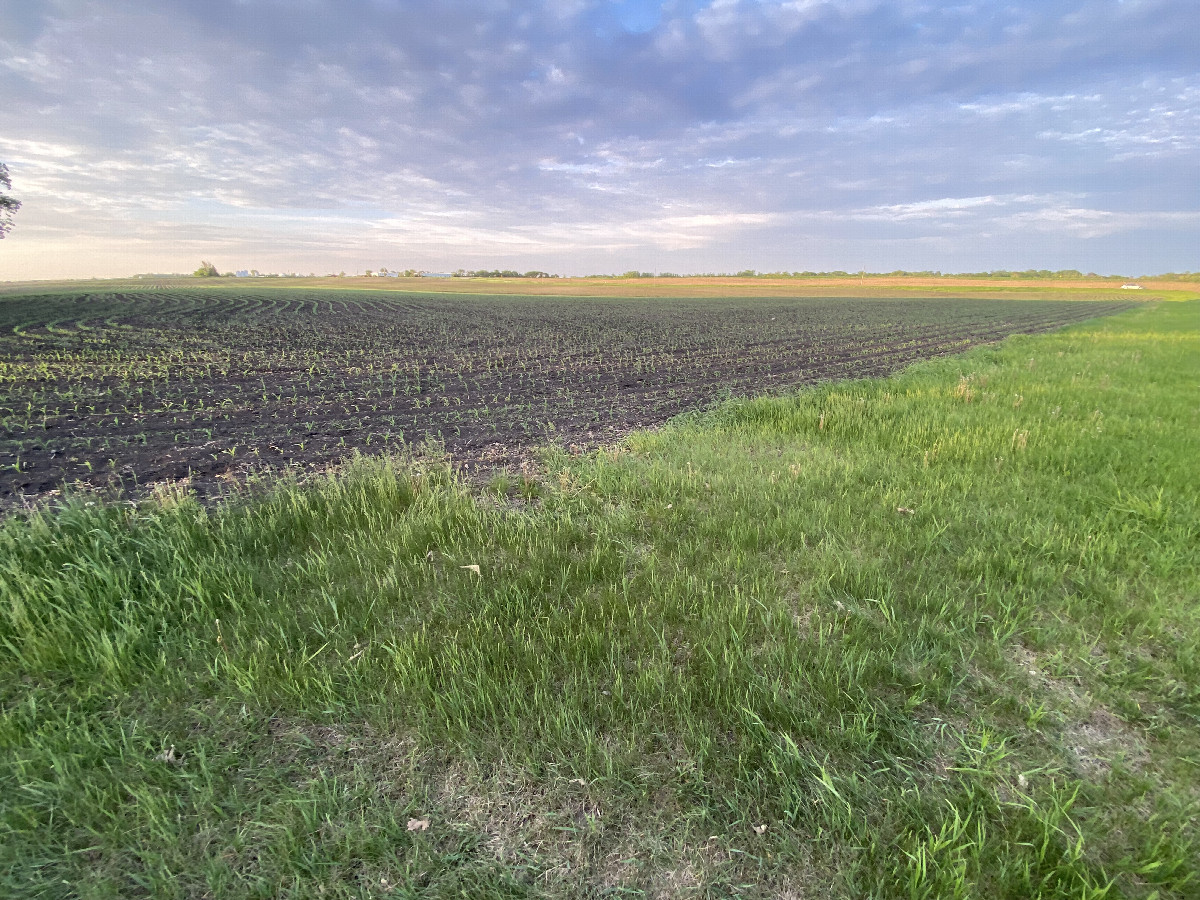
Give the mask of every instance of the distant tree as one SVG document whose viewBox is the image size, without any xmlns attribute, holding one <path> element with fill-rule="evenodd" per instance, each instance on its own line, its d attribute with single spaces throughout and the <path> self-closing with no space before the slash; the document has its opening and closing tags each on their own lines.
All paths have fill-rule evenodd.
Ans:
<svg viewBox="0 0 1200 900">
<path fill-rule="evenodd" d="M 21 207 L 21 202 L 3 192 L 0 192 L 0 239 L 4 238 L 7 233 L 12 227 L 12 217 Z M 11 189 L 11 178 L 6 164 L 0 163 L 0 185 L 6 190 Z"/>
<path fill-rule="evenodd" d="M 219 273 L 215 266 L 210 261 L 202 261 L 200 267 L 192 274 L 197 277 L 218 277 Z"/>
</svg>

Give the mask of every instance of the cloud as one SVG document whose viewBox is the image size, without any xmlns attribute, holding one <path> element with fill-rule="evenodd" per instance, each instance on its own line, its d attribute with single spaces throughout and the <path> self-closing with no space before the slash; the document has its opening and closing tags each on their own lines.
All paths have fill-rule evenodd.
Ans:
<svg viewBox="0 0 1200 900">
<path fill-rule="evenodd" d="M 1073 235 L 1086 239 L 1091 239 L 1125 233 L 1159 229 L 1193 229 L 1200 225 L 1200 212 L 1172 212 L 1162 211 L 1131 213 L 1118 213 L 1108 210 L 1065 207 L 1049 207 L 1013 215 L 1003 222 L 1008 227 L 1019 230 L 1029 228 L 1044 233 Z"/>
<path fill-rule="evenodd" d="M 944 268 L 935 254 L 1019 267 L 1032 250 L 1013 227 L 1061 235 L 1062 266 L 1135 268 L 1149 246 L 1163 269 L 1187 265 L 1166 255 L 1195 242 L 1200 146 L 1200 5 L 1182 0 L 1056 0 L 946 5 L 884 0 L 558 0 L 537 4 L 417 4 L 400 0 L 55 0 L 0 2 L 0 152 L 26 205 L 0 252 L 0 277 L 47 273 L 39 235 L 75 233 L 82 242 L 125 233 L 152 249 L 157 228 L 167 257 L 187 229 L 234 255 L 302 247 L 290 269 L 322 268 L 320 240 L 296 241 L 297 233 L 328 231 L 328 258 L 343 264 L 359 249 L 374 267 L 389 248 L 420 267 L 422 260 L 544 268 L 547 253 L 574 271 L 645 266 L 633 257 L 696 251 L 717 268 L 741 269 L 754 256 L 782 260 L 807 240 L 843 252 L 900 239 L 915 255 L 902 266 Z M 1179 232 L 1180 240 L 1143 242 L 1116 256 L 1102 239 L 1132 227 L 1135 233 Z M 834 268 L 871 262 L 830 259 Z"/>
</svg>

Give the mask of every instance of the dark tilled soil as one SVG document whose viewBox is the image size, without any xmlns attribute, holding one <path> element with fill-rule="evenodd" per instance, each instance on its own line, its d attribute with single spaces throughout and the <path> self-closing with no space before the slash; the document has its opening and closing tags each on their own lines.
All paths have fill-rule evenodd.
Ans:
<svg viewBox="0 0 1200 900">
<path fill-rule="evenodd" d="M 1038 332 L 1126 308 L 1128 304 L 1057 301 L 814 299 L 626 300 L 426 296 L 319 291 L 216 293 L 184 291 L 124 294 L 60 294 L 0 299 L 0 504 L 11 506 L 52 497 L 71 484 L 136 496 L 161 483 L 183 482 L 202 497 L 218 496 L 256 471 L 324 469 L 355 453 L 399 452 L 434 446 L 467 471 L 521 465 L 533 447 L 551 441 L 581 449 L 608 443 L 634 428 L 655 425 L 728 396 L 777 392 L 816 381 L 892 373 L 916 360 L 957 352 L 1016 333 Z"/>
</svg>

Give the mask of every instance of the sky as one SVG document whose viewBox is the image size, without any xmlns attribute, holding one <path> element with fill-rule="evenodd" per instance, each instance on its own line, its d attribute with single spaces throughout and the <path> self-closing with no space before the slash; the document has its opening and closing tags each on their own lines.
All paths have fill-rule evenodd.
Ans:
<svg viewBox="0 0 1200 900">
<path fill-rule="evenodd" d="M 373 269 L 532 268 L 568 275 L 637 270 L 660 272 L 1063 269 L 1130 275 L 1200 269 L 1200 7 L 1198 0 L 888 0 L 550 0 L 522 3 L 499 0 L 0 0 L 0 154 L 23 206 L 0 247 L 0 281 L 192 271 L 203 258 L 220 268 L 308 274 Z"/>
</svg>

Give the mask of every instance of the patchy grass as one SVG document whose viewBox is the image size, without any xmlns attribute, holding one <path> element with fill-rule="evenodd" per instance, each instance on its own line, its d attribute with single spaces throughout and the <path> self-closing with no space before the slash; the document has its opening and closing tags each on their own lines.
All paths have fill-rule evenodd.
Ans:
<svg viewBox="0 0 1200 900">
<path fill-rule="evenodd" d="M 1194 460 L 1200 457 L 1200 303 L 1148 305 L 1116 317 L 919 365 L 896 377 L 831 384 L 783 398 L 737 401 L 589 456 L 548 455 L 540 481 L 498 480 L 475 495 L 441 468 L 363 460 L 323 483 L 279 485 L 271 496 L 208 510 L 171 493 L 137 507 L 88 504 L 8 520 L 0 535 L 0 894 L 17 897 L 747 896 L 998 897 L 1194 897 L 1200 860 L 1200 581 Z"/>
</svg>

